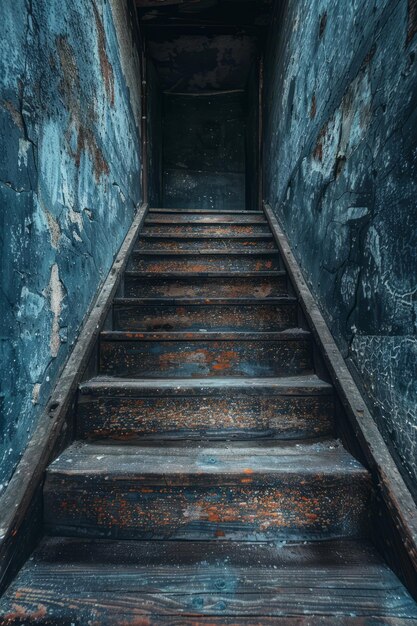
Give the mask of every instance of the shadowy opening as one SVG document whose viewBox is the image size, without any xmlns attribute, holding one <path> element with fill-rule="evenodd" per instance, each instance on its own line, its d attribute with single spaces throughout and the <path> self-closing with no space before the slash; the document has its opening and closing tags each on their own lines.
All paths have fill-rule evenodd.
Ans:
<svg viewBox="0 0 417 626">
<path fill-rule="evenodd" d="M 260 103 L 262 84 L 262 50 L 272 4 L 272 0 L 182 0 L 137 0 L 138 13 L 144 42 L 147 79 L 148 173 L 149 201 L 152 206 L 163 206 L 168 208 L 243 209 L 253 210 L 259 208 L 261 171 L 260 154 Z"/>
</svg>

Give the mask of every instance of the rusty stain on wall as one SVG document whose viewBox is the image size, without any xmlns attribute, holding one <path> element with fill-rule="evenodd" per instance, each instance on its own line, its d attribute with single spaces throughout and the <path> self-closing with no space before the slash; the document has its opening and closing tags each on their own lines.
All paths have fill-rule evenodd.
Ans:
<svg viewBox="0 0 417 626">
<path fill-rule="evenodd" d="M 77 333 L 99 285 L 106 275 L 141 198 L 140 177 L 140 80 L 134 85 L 132 76 L 140 76 L 138 56 L 132 45 L 120 48 L 118 42 L 126 37 L 126 30 L 131 31 L 130 16 L 125 3 L 118 3 L 116 20 L 112 12 L 113 2 L 94 5 L 90 0 L 75 0 L 63 11 L 58 0 L 41 0 L 35 3 L 6 3 L 0 27 L 2 50 L 0 57 L 0 81 L 1 85 L 0 122 L 2 149 L 0 153 L 0 201 L 3 208 L 1 230 L 12 234 L 3 244 L 3 274 L 0 294 L 3 319 L 1 350 L 4 375 L 0 397 L 0 492 L 4 489 L 46 403 L 56 378 L 76 339 Z"/>
</svg>

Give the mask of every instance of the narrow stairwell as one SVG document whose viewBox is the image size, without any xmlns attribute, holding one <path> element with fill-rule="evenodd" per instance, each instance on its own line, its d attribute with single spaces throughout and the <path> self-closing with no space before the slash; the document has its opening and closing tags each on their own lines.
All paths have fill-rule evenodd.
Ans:
<svg viewBox="0 0 417 626">
<path fill-rule="evenodd" d="M 44 518 L 47 535 L 7 592 L 1 605 L 4 624 L 144 625 L 173 624 L 241 625 L 306 624 L 404 625 L 417 623 L 417 605 L 371 544 L 372 485 L 368 471 L 341 445 L 335 422 L 335 391 L 322 375 L 320 356 L 295 298 L 266 217 L 261 211 L 218 211 L 154 209 L 149 212 L 124 276 L 122 296 L 113 301 L 112 327 L 101 331 L 98 375 L 80 385 L 76 415 L 76 440 L 49 466 L 44 485 Z"/>
</svg>

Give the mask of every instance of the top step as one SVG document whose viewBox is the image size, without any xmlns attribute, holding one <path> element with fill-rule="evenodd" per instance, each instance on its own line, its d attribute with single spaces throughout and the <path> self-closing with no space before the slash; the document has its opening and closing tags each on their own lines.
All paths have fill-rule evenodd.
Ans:
<svg viewBox="0 0 417 626">
<path fill-rule="evenodd" d="M 198 214 L 215 214 L 226 215 L 230 214 L 245 215 L 264 215 L 263 211 L 236 210 L 227 210 L 205 209 L 196 209 L 182 208 L 178 209 L 174 208 L 149 208 L 149 214 L 161 213 L 162 214 L 178 213 L 185 214 L 193 213 Z"/>
<path fill-rule="evenodd" d="M 249 214 L 247 212 L 238 214 L 220 213 L 216 214 L 198 213 L 199 212 L 184 213 L 180 212 L 170 213 L 149 212 L 145 220 L 145 224 L 171 224 L 195 222 L 203 224 L 250 224 L 259 223 L 268 224 L 263 213 Z"/>
</svg>

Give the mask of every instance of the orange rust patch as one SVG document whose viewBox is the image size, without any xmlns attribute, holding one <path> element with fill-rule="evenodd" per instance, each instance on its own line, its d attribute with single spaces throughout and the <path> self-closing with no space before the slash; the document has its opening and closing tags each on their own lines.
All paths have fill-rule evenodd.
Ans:
<svg viewBox="0 0 417 626">
<path fill-rule="evenodd" d="M 97 36 L 98 50 L 101 70 L 104 81 L 106 92 L 112 107 L 114 107 L 114 100 L 115 96 L 114 91 L 114 78 L 113 69 L 108 57 L 106 49 L 106 39 L 104 27 L 97 8 L 93 1 L 93 8 L 97 32 Z"/>
</svg>

